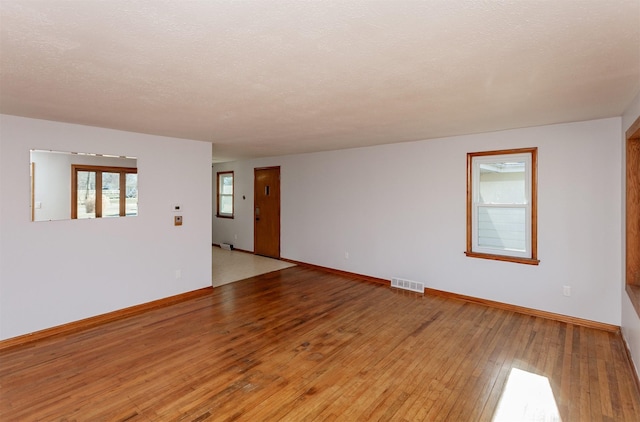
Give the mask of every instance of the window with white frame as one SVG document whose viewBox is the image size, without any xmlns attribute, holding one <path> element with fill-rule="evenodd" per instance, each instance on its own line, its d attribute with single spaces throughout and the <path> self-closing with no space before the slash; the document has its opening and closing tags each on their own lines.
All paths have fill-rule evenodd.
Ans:
<svg viewBox="0 0 640 422">
<path fill-rule="evenodd" d="M 234 174 L 232 170 L 227 172 L 217 172 L 217 216 L 225 218 L 233 218 L 234 214 L 234 200 L 233 196 L 234 188 Z"/>
<path fill-rule="evenodd" d="M 467 256 L 536 265 L 540 262 L 537 258 L 537 148 L 520 149 L 467 153 Z"/>
</svg>

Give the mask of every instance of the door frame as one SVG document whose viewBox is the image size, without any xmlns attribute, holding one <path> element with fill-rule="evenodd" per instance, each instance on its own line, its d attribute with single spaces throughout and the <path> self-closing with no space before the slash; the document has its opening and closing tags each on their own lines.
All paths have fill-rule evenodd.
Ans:
<svg viewBox="0 0 640 422">
<path fill-rule="evenodd" d="M 640 315 L 640 251 L 638 247 L 640 243 L 640 141 L 640 118 L 639 116 L 625 133 L 626 148 L 625 153 L 626 158 L 625 179 L 626 190 L 625 195 L 626 208 L 625 235 L 625 289 L 639 317 Z"/>
</svg>

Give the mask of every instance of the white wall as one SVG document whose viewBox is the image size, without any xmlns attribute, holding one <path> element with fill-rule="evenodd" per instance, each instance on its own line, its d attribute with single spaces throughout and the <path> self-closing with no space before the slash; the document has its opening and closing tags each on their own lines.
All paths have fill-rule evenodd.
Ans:
<svg viewBox="0 0 640 422">
<path fill-rule="evenodd" d="M 281 165 L 282 216 L 281 221 L 281 254 L 285 258 L 387 279 L 395 276 L 425 282 L 427 287 L 618 325 L 621 317 L 621 185 L 621 118 L 599 120 L 355 149 L 219 164 L 212 171 L 234 170 L 236 179 L 236 219 L 213 219 L 213 242 L 217 243 L 231 241 L 240 249 L 253 250 L 253 167 Z M 464 256 L 466 233 L 466 152 L 535 146 L 539 148 L 538 246 L 539 266 L 534 266 L 470 258 Z M 572 286 L 572 297 L 563 297 L 562 285 Z"/>
<path fill-rule="evenodd" d="M 622 297 L 622 319 L 621 326 L 623 335 L 631 352 L 632 358 L 635 364 L 636 371 L 640 377 L 640 320 L 627 294 L 623 292 Z M 624 145 L 623 152 L 626 151 L 626 140 L 625 133 L 640 115 L 640 92 L 623 115 L 622 122 L 622 144 Z M 621 283 L 623 287 L 626 283 L 625 276 L 625 271 L 626 265 L 624 261 L 624 253 L 623 254 Z M 623 205 L 622 229 L 623 233 L 626 231 L 624 211 L 626 207 Z M 625 170 L 623 165 L 622 177 L 624 186 L 626 182 Z M 622 153 L 622 162 L 626 164 L 626 156 Z M 623 236 L 623 252 L 624 250 L 624 238 Z"/>
<path fill-rule="evenodd" d="M 10 116 L 0 114 L 0 338 L 4 339 L 197 289 L 211 285 L 211 144 L 207 143 Z M 139 216 L 128 218 L 30 222 L 29 149 L 44 149 L 88 152 L 137 157 L 139 178 Z M 173 227 L 173 204 L 183 205 L 183 227 Z M 181 279 L 175 276 L 177 269 L 181 269 Z"/>
</svg>

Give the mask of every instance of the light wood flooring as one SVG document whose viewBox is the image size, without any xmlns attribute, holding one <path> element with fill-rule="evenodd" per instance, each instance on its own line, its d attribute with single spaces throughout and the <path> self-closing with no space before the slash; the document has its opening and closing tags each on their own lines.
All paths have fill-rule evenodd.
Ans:
<svg viewBox="0 0 640 422">
<path fill-rule="evenodd" d="M 47 339 L 0 352 L 0 421 L 431 421 L 549 420 L 578 421 L 639 421 L 640 402 L 620 335 L 440 297 L 424 296 L 298 266 L 218 287 L 203 296 L 61 337 Z"/>
</svg>

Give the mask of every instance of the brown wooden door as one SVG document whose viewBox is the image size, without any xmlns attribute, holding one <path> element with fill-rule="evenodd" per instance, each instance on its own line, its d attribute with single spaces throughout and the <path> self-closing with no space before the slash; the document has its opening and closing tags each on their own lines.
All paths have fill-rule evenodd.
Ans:
<svg viewBox="0 0 640 422">
<path fill-rule="evenodd" d="M 280 167 L 271 167 L 267 168 L 258 168 L 254 169 L 254 253 L 260 255 L 276 258 L 280 258 Z"/>
</svg>

